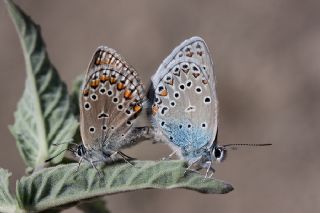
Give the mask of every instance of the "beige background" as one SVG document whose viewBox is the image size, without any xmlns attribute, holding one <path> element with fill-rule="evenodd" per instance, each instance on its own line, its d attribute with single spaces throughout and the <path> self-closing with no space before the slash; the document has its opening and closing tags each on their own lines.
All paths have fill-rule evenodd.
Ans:
<svg viewBox="0 0 320 213">
<path fill-rule="evenodd" d="M 108 204 L 113 213 L 126 212 L 182 212 L 186 213 L 197 212 L 316 212 L 320 210 L 320 164 L 319 149 L 320 101 L 319 97 L 320 87 L 320 1 L 260 0 L 182 1 L 70 1 L 44 1 L 16 0 L 42 27 L 42 32 L 47 44 L 51 60 L 58 69 L 62 78 L 70 87 L 73 79 L 84 72 L 93 52 L 98 45 L 105 44 L 118 50 L 138 71 L 143 81 L 147 82 L 165 56 L 177 45 L 186 38 L 195 35 L 203 37 L 214 54 L 220 110 L 219 135 L 220 143 L 274 143 L 272 147 L 244 149 L 230 153 L 226 162 L 217 166 L 216 177 L 231 182 L 236 189 L 227 195 L 205 195 L 185 190 L 149 190 L 115 195 L 107 197 Z M 17 151 L 13 137 L 9 133 L 7 126 L 13 123 L 13 113 L 24 88 L 25 68 L 21 49 L 17 35 L 2 2 L 0 2 L 0 125 L 1 146 L 0 153 L 0 167 L 6 168 L 13 172 L 12 183 L 24 173 L 24 165 Z M 169 153 L 169 149 L 163 145 L 152 145 L 144 143 L 126 152 L 141 159 L 158 159 Z M 74 207 L 66 212 L 77 212 Z"/>
</svg>

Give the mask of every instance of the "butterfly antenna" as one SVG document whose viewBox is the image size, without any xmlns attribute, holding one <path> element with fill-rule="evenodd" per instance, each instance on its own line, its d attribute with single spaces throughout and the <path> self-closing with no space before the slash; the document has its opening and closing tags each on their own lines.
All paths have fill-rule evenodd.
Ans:
<svg viewBox="0 0 320 213">
<path fill-rule="evenodd" d="M 64 144 L 68 144 L 77 145 L 79 144 L 72 142 L 74 140 L 65 142 L 57 143 L 53 143 L 52 145 L 56 146 Z"/>
<path fill-rule="evenodd" d="M 72 152 L 73 152 L 73 150 L 68 148 L 66 149 L 65 149 L 60 152 L 56 155 L 46 160 L 45 159 L 45 163 L 50 162 L 50 161 L 58 156 L 64 152 L 68 150 Z"/>
<path fill-rule="evenodd" d="M 227 148 L 225 147 L 229 147 L 232 146 L 230 147 L 245 146 L 269 146 L 273 144 L 270 143 L 266 143 L 264 144 L 230 144 L 222 145 L 222 147 Z"/>
</svg>

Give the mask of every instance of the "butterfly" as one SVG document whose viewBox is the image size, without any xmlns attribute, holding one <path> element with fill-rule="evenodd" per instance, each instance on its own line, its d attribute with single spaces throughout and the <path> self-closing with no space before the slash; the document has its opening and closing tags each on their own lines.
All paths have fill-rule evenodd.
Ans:
<svg viewBox="0 0 320 213">
<path fill-rule="evenodd" d="M 83 144 L 73 144 L 75 146 L 67 149 L 80 158 L 79 163 L 79 167 L 83 160 L 88 161 L 92 166 L 96 168 L 95 164 L 99 162 L 110 162 L 115 160 L 118 154 L 126 161 L 131 158 L 120 151 L 122 149 L 133 145 L 143 140 L 148 131 L 148 127 L 135 127 L 135 122 L 142 110 L 145 99 L 145 92 L 142 84 L 134 68 L 127 63 L 124 58 L 113 49 L 105 46 L 97 47 L 90 63 L 83 82 L 80 94 L 79 102 L 80 114 L 80 130 Z"/>
<path fill-rule="evenodd" d="M 162 63 L 151 79 L 151 85 L 148 92 L 149 104 L 148 116 L 154 128 L 155 140 L 161 141 L 167 143 L 173 151 L 169 156 L 177 155 L 188 162 L 188 170 L 197 171 L 202 169 L 206 170 L 205 177 L 212 176 L 215 171 L 211 163 L 215 161 L 222 162 L 226 157 L 228 146 L 241 146 L 246 145 L 251 146 L 270 145 L 268 144 L 238 144 L 218 145 L 217 141 L 218 129 L 218 100 L 216 90 L 216 83 L 213 62 L 206 44 L 202 38 L 198 37 L 193 37 L 186 40 L 176 47 L 166 59 Z M 195 170 L 191 167 L 197 168 Z"/>
</svg>

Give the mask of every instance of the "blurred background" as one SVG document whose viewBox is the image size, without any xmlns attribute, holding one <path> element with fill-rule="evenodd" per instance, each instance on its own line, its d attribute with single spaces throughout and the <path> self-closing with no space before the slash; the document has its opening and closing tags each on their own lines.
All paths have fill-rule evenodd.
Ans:
<svg viewBox="0 0 320 213">
<path fill-rule="evenodd" d="M 149 86 L 149 80 L 159 65 L 175 46 L 184 40 L 195 35 L 203 37 L 214 57 L 218 97 L 220 102 L 219 143 L 273 143 L 272 147 L 249 148 L 232 151 L 225 162 L 216 166 L 215 177 L 232 183 L 236 190 L 224 195 L 207 195 L 185 190 L 150 190 L 113 195 L 105 198 L 111 211 L 115 213 L 124 212 L 140 213 L 145 212 L 182 212 L 186 213 L 199 212 L 316 212 L 320 210 L 320 144 L 319 139 L 320 111 L 320 1 L 279 0 L 259 1 L 255 0 L 193 1 L 182 0 L 178 1 L 151 1 L 147 0 L 131 1 L 102 1 L 68 0 L 45 1 L 15 0 L 41 27 L 52 63 L 56 66 L 62 78 L 70 88 L 73 80 L 85 71 L 93 53 L 97 46 L 104 44 L 116 49 L 136 68 L 144 82 Z M 20 157 L 13 138 L 8 130 L 8 125 L 14 123 L 13 114 L 24 89 L 25 67 L 22 52 L 17 34 L 5 8 L 4 3 L 0 1 L 0 92 L 0 133 L 1 137 L 0 166 L 13 172 L 11 179 L 12 190 L 16 179 L 24 175 L 24 165 Z M 164 145 L 153 145 L 146 142 L 126 151 L 127 154 L 143 159 L 160 159 L 171 151 Z M 65 212 L 79 212 L 75 207 Z"/>
</svg>

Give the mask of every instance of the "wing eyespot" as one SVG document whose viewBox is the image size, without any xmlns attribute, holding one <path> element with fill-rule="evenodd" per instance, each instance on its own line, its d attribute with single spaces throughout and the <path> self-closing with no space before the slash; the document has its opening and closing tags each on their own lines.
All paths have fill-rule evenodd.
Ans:
<svg viewBox="0 0 320 213">
<path fill-rule="evenodd" d="M 91 134 L 95 133 L 95 127 L 91 126 L 89 127 L 89 131 Z"/>
</svg>

